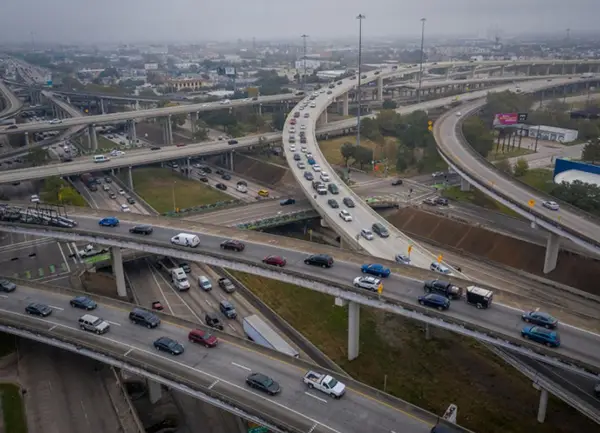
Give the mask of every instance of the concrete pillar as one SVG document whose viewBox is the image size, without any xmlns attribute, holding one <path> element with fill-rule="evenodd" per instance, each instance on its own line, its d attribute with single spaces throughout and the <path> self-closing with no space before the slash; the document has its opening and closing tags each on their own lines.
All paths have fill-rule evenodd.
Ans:
<svg viewBox="0 0 600 433">
<path fill-rule="evenodd" d="M 505 75 L 505 66 L 501 66 L 500 71 L 500 75 L 503 76 Z"/>
<path fill-rule="evenodd" d="M 117 247 L 111 247 L 112 265 L 114 275 L 116 280 L 117 288 L 117 293 L 119 297 L 124 298 L 127 296 L 123 265 L 121 248 Z"/>
<path fill-rule="evenodd" d="M 137 141 L 137 134 L 136 129 L 135 120 L 131 120 L 127 123 L 129 124 L 129 129 L 130 141 L 132 145 L 135 145 Z"/>
<path fill-rule="evenodd" d="M 352 361 L 357 358 L 359 354 L 360 320 L 360 304 L 353 302 L 348 302 L 348 360 Z"/>
<path fill-rule="evenodd" d="M 93 124 L 88 126 L 88 143 L 90 151 L 95 152 L 97 149 L 97 138 L 96 134 L 95 125 L 94 126 Z"/>
<path fill-rule="evenodd" d="M 232 171 L 233 173 L 234 167 L 234 151 L 232 150 L 229 155 L 230 171 Z"/>
<path fill-rule="evenodd" d="M 450 68 L 446 69 L 445 79 L 448 80 L 450 79 Z"/>
<path fill-rule="evenodd" d="M 545 255 L 543 272 L 546 274 L 550 272 L 556 268 L 559 250 L 560 250 L 560 236 L 550 232 L 548 236 Z"/>
<path fill-rule="evenodd" d="M 261 116 L 262 116 L 262 104 L 261 102 L 258 106 L 258 115 Z"/>
<path fill-rule="evenodd" d="M 383 77 L 379 76 L 377 80 L 377 101 L 383 101 Z"/>
<path fill-rule="evenodd" d="M 192 135 L 195 134 L 196 130 L 196 125 L 198 118 L 198 113 L 196 112 L 192 112 L 190 113 L 189 114 L 191 127 L 191 131 Z"/>
<path fill-rule="evenodd" d="M 470 74 L 470 78 L 474 78 L 475 74 L 475 68 L 474 66 L 471 70 Z"/>
<path fill-rule="evenodd" d="M 135 103 L 135 109 L 136 111 L 140 110 L 140 104 L 139 100 L 136 100 Z"/>
<path fill-rule="evenodd" d="M 128 169 L 128 186 L 131 192 L 135 191 L 134 190 L 134 186 L 132 174 L 132 166 L 129 166 Z"/>
<path fill-rule="evenodd" d="M 466 179 L 462 178 L 461 177 L 461 181 L 460 190 L 462 191 L 466 191 L 464 192 L 470 191 L 470 184 Z"/>
<path fill-rule="evenodd" d="M 327 123 L 328 119 L 328 114 L 326 109 L 319 117 L 317 122 L 319 125 L 323 125 Z"/>
<path fill-rule="evenodd" d="M 105 106 L 104 101 L 104 100 L 102 97 L 100 100 L 100 104 L 101 114 L 106 114 Z"/>
<path fill-rule="evenodd" d="M 348 116 L 349 114 L 349 98 L 348 93 L 347 93 L 343 95 L 343 97 L 342 104 L 343 102 L 342 109 L 342 115 L 344 116 Z"/>
<path fill-rule="evenodd" d="M 172 117 L 173 116 L 169 115 L 167 117 L 167 144 L 169 145 L 173 145 L 173 141 L 172 122 Z"/>
<path fill-rule="evenodd" d="M 539 423 L 543 423 L 545 420 L 546 413 L 548 400 L 548 392 L 545 388 L 541 388 L 540 393 L 540 398 L 538 412 L 537 419 Z"/>
<path fill-rule="evenodd" d="M 160 383 L 154 381 L 148 380 L 147 379 L 147 384 L 150 402 L 154 404 L 160 400 L 162 396 L 162 389 Z"/>
<path fill-rule="evenodd" d="M 29 136 L 28 132 L 25 132 L 24 135 L 25 146 L 29 146 L 30 144 L 29 140 Z"/>
<path fill-rule="evenodd" d="M 561 74 L 564 75 L 565 75 L 565 65 L 563 62 L 561 69 Z"/>
<path fill-rule="evenodd" d="M 189 157 L 187 157 L 185 161 L 186 163 L 186 173 L 187 177 L 191 178 L 192 171 L 191 170 L 191 158 Z"/>
<path fill-rule="evenodd" d="M 526 75 L 529 76 L 531 75 L 531 65 L 528 65 L 526 71 Z"/>
<path fill-rule="evenodd" d="M 549 67 L 548 65 L 546 68 L 546 75 L 550 75 L 551 69 L 550 65 Z"/>
</svg>

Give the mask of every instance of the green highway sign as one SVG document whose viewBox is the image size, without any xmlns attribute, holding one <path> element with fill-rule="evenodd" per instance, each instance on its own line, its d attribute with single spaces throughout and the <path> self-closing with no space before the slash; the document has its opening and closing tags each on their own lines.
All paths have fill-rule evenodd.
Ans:
<svg viewBox="0 0 600 433">
<path fill-rule="evenodd" d="M 263 426 L 257 426 L 259 427 L 255 427 L 248 429 L 248 433 L 267 433 L 269 432 L 267 428 Z"/>
</svg>

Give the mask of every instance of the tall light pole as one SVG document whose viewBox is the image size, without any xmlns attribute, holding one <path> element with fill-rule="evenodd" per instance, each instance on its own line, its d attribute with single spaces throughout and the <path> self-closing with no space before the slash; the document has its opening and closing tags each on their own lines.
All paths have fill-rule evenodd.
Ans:
<svg viewBox="0 0 600 433">
<path fill-rule="evenodd" d="M 307 44 L 306 40 L 308 37 L 308 35 L 304 34 L 300 36 L 303 38 L 303 66 L 304 72 L 303 70 L 302 85 L 302 90 L 305 91 L 306 81 L 307 67 L 306 63 L 307 57 Z"/>
<path fill-rule="evenodd" d="M 362 20 L 366 18 L 366 15 L 360 14 L 355 18 L 359 20 L 359 35 L 358 68 L 358 84 L 357 88 L 358 94 L 357 124 L 357 138 L 356 142 L 358 147 L 360 144 L 360 137 L 361 115 L 361 74 L 362 52 Z"/>
<path fill-rule="evenodd" d="M 424 34 L 426 18 L 422 18 L 421 20 L 422 24 L 421 47 L 420 69 L 419 75 L 418 92 L 418 101 L 416 102 L 420 103 L 421 101 L 421 92 L 422 82 L 423 72 L 424 50 Z"/>
</svg>

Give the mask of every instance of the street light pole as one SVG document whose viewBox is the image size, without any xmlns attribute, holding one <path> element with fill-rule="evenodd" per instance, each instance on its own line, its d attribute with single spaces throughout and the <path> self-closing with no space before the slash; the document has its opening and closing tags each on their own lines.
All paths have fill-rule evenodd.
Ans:
<svg viewBox="0 0 600 433">
<path fill-rule="evenodd" d="M 360 137 L 361 115 L 361 101 L 362 97 L 361 93 L 361 74 L 362 52 L 362 20 L 366 18 L 366 15 L 360 14 L 356 17 L 359 21 L 359 41 L 358 64 L 358 98 L 357 121 L 357 137 L 356 142 L 358 147 L 360 144 Z"/>
<path fill-rule="evenodd" d="M 302 86 L 302 90 L 305 91 L 306 81 L 307 67 L 306 62 L 307 58 L 307 45 L 306 40 L 308 36 L 309 35 L 303 34 L 301 36 L 303 39 L 303 66 L 304 72 L 303 70 Z"/>
<path fill-rule="evenodd" d="M 421 20 L 422 24 L 421 47 L 420 68 L 419 74 L 418 93 L 418 101 L 416 102 L 420 103 L 421 101 L 421 94 L 422 82 L 423 72 L 424 50 L 424 34 L 426 18 L 422 18 Z"/>
</svg>

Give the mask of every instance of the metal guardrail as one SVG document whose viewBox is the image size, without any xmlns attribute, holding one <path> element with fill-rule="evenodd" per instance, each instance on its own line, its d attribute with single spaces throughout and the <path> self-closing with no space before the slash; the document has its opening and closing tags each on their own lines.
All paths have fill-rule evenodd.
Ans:
<svg viewBox="0 0 600 433">
<path fill-rule="evenodd" d="M 241 204 L 243 202 L 239 199 L 232 199 L 225 201 L 220 201 L 215 203 L 187 208 L 180 209 L 177 211 L 171 211 L 160 214 L 163 216 L 170 217 L 185 217 L 194 214 L 215 210 L 220 208 L 233 206 Z"/>
</svg>

